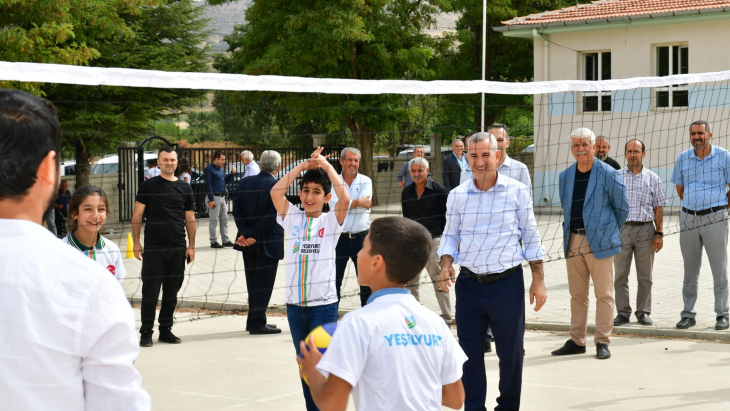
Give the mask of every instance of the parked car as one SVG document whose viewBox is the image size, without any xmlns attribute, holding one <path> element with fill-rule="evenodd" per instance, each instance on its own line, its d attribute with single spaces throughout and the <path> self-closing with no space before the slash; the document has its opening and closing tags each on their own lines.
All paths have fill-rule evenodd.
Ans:
<svg viewBox="0 0 730 411">
<path fill-rule="evenodd" d="M 414 147 L 400 152 L 397 156 L 399 158 L 413 158 Z M 445 157 L 453 152 L 451 147 L 441 147 L 441 152 L 442 158 Z M 428 157 L 431 155 L 431 150 L 430 146 L 424 146 L 425 155 Z"/>
<path fill-rule="evenodd" d="M 523 153 L 534 153 L 534 144 L 531 144 L 525 148 L 522 152 Z"/>
<path fill-rule="evenodd" d="M 115 173 L 119 172 L 119 156 L 116 154 L 112 154 L 110 155 L 106 155 L 95 164 L 90 174 L 100 174 Z M 144 156 L 145 164 L 147 160 L 158 159 L 158 155 L 150 151 L 144 151 Z M 135 153 L 135 164 L 137 160 L 137 155 Z"/>
</svg>

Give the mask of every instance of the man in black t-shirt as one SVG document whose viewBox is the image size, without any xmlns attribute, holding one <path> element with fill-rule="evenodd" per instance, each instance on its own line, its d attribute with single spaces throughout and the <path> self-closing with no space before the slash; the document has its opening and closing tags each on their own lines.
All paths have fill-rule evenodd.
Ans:
<svg viewBox="0 0 730 411">
<path fill-rule="evenodd" d="M 184 279 L 185 261 L 192 262 L 195 257 L 195 235 L 194 198 L 190 185 L 174 176 L 177 165 L 177 154 L 171 146 L 160 150 L 158 160 L 161 174 L 146 181 L 139 188 L 132 220 L 132 226 L 135 257 L 140 260 L 144 257 L 142 265 L 142 293 L 140 338 L 140 347 L 151 347 L 156 308 L 161 287 L 163 292 L 159 317 L 159 341 L 176 344 L 182 341 L 171 332 L 178 293 Z M 145 229 L 144 251 L 140 241 L 140 235 L 143 213 L 147 218 Z M 186 248 L 185 233 L 187 229 L 188 243 Z"/>
<path fill-rule="evenodd" d="M 610 146 L 608 138 L 604 136 L 597 136 L 595 142 L 593 149 L 594 149 L 595 157 L 607 164 L 616 170 L 620 170 L 622 168 L 617 161 L 612 158 L 608 156 L 611 146 Z"/>
</svg>

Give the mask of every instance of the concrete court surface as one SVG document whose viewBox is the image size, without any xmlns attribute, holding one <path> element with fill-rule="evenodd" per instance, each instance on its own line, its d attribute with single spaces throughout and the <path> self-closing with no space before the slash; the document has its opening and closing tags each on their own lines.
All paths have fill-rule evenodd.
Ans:
<svg viewBox="0 0 730 411">
<path fill-rule="evenodd" d="M 526 335 L 526 354 L 523 379 L 522 409 L 543 411 L 574 410 L 730 410 L 730 391 L 728 387 L 730 372 L 730 344 L 695 340 L 628 337 L 614 337 L 610 346 L 613 357 L 608 360 L 597 360 L 591 342 L 586 355 L 563 357 L 550 356 L 550 351 L 560 347 L 568 337 L 563 334 L 528 331 Z M 244 332 L 246 316 L 222 316 L 197 319 L 197 315 L 178 313 L 174 331 L 184 342 L 179 345 L 157 343 L 151 348 L 143 348 L 136 364 L 143 377 L 143 386 L 150 393 L 154 411 L 181 410 L 305 410 L 291 338 L 285 317 L 269 317 L 269 322 L 277 324 L 284 332 L 271 336 L 252 336 Z M 496 354 L 486 354 L 488 386 L 487 409 L 494 409 L 498 383 L 498 363 Z M 355 410 L 351 402 L 349 410 Z"/>
</svg>

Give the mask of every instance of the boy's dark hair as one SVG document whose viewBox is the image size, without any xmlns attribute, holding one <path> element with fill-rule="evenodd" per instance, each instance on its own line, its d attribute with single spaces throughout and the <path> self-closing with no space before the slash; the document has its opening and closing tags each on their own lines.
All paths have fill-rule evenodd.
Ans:
<svg viewBox="0 0 730 411">
<path fill-rule="evenodd" d="M 60 170 L 60 154 L 61 130 L 55 106 L 47 100 L 18 90 L 0 90 L 0 154 L 0 199 L 12 199 L 19 200 L 27 194 L 36 181 L 36 177 L 39 165 L 51 150 L 56 152 L 56 168 Z"/>
<path fill-rule="evenodd" d="M 220 156 L 224 155 L 225 153 L 221 150 L 215 150 L 214 155 L 213 153 L 213 158 L 214 160 L 220 158 Z"/>
<path fill-rule="evenodd" d="M 99 195 L 105 204 L 107 216 L 111 216 L 112 213 L 106 193 L 100 188 L 96 186 L 87 185 L 81 187 L 76 190 L 69 201 L 67 211 L 67 218 L 71 226 L 71 231 L 78 229 L 78 222 L 71 217 L 75 214 L 78 214 L 80 206 L 87 197 L 94 195 Z"/>
<path fill-rule="evenodd" d="M 306 172 L 302 178 L 301 183 L 301 188 L 303 188 L 306 183 L 312 183 L 321 185 L 323 189 L 324 194 L 326 195 L 330 193 L 332 188 L 332 184 L 326 171 L 322 169 L 311 169 Z"/>
<path fill-rule="evenodd" d="M 371 223 L 369 235 L 370 256 L 381 255 L 386 263 L 386 277 L 391 281 L 398 284 L 406 284 L 420 274 L 426 265 L 430 257 L 432 248 L 431 236 L 428 230 L 421 224 L 412 220 L 400 217 L 385 217 L 376 219 Z"/>
</svg>

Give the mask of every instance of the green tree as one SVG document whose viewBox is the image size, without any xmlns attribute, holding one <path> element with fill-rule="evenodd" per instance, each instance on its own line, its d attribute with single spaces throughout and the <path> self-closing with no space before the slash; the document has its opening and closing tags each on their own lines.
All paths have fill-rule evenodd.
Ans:
<svg viewBox="0 0 730 411">
<path fill-rule="evenodd" d="M 485 80 L 521 82 L 533 80 L 533 40 L 529 39 L 510 38 L 491 30 L 502 22 L 517 17 L 572 6 L 576 4 L 589 2 L 591 0 L 489 0 L 487 14 Z M 442 72 L 443 78 L 451 80 L 481 80 L 482 54 L 482 0 L 452 0 L 454 10 L 461 14 L 456 24 L 456 33 L 447 35 L 454 40 L 458 47 L 448 50 Z M 459 133 L 469 130 L 477 130 L 481 122 L 481 96 L 477 94 L 466 96 L 443 96 L 446 109 L 442 113 L 441 123 L 455 124 L 457 118 L 462 119 L 457 122 L 466 126 Z M 485 126 L 498 121 L 505 121 L 505 110 L 518 108 L 524 112 L 522 117 L 532 115 L 531 96 L 495 95 L 485 95 Z M 471 119 L 463 122 L 466 115 Z"/>
<path fill-rule="evenodd" d="M 175 116 L 174 113 L 205 98 L 205 92 L 180 89 L 152 89 L 98 86 L 94 87 L 54 84 L 46 84 L 42 90 L 56 103 L 64 132 L 63 145 L 73 147 L 77 164 L 76 186 L 88 184 L 88 164 L 92 155 L 116 150 L 119 142 L 144 138 L 154 131 L 154 121 Z M 207 37 L 206 20 L 201 17 L 202 9 L 194 5 L 191 0 L 166 0 L 154 6 L 140 8 L 139 12 L 119 14 L 127 28 L 134 35 L 99 36 L 79 30 L 86 37 L 86 43 L 99 52 L 99 57 L 89 62 L 90 66 L 113 67 L 190 72 L 205 72 L 210 61 L 207 46 L 201 46 Z"/>
<path fill-rule="evenodd" d="M 114 1 L 90 0 L 39 0 L 33 1 L 11 0 L 0 0 L 0 50 L 0 60 L 4 61 L 86 65 L 101 55 L 99 49 L 88 38 L 121 38 L 133 36 L 134 32 L 126 23 L 122 15 L 137 15 L 143 6 L 151 7 L 157 4 L 159 0 L 136 0 Z M 21 89 L 36 94 L 43 94 L 38 83 L 0 82 L 0 87 Z"/>
<path fill-rule="evenodd" d="M 424 31 L 435 26 L 437 13 L 451 10 L 450 0 L 303 0 L 295 2 L 280 0 L 254 0 L 246 12 L 246 22 L 225 39 L 230 46 L 230 55 L 217 57 L 215 67 L 222 72 L 258 75 L 272 75 L 361 79 L 406 79 L 431 80 L 437 77 L 439 64 L 438 57 L 450 45 L 447 41 L 426 35 Z M 377 132 L 391 129 L 412 116 L 409 110 L 389 110 L 394 107 L 403 107 L 404 96 L 386 95 L 319 95 L 287 93 L 256 93 L 255 99 L 268 101 L 273 107 L 289 109 L 285 118 L 278 118 L 282 122 L 289 121 L 295 124 L 315 124 L 324 128 L 313 132 L 329 132 L 342 130 L 344 124 L 362 154 L 360 172 L 371 175 L 374 143 Z M 221 4 L 230 0 L 210 0 L 210 4 Z M 308 110 L 292 110 L 304 107 Z"/>
</svg>

